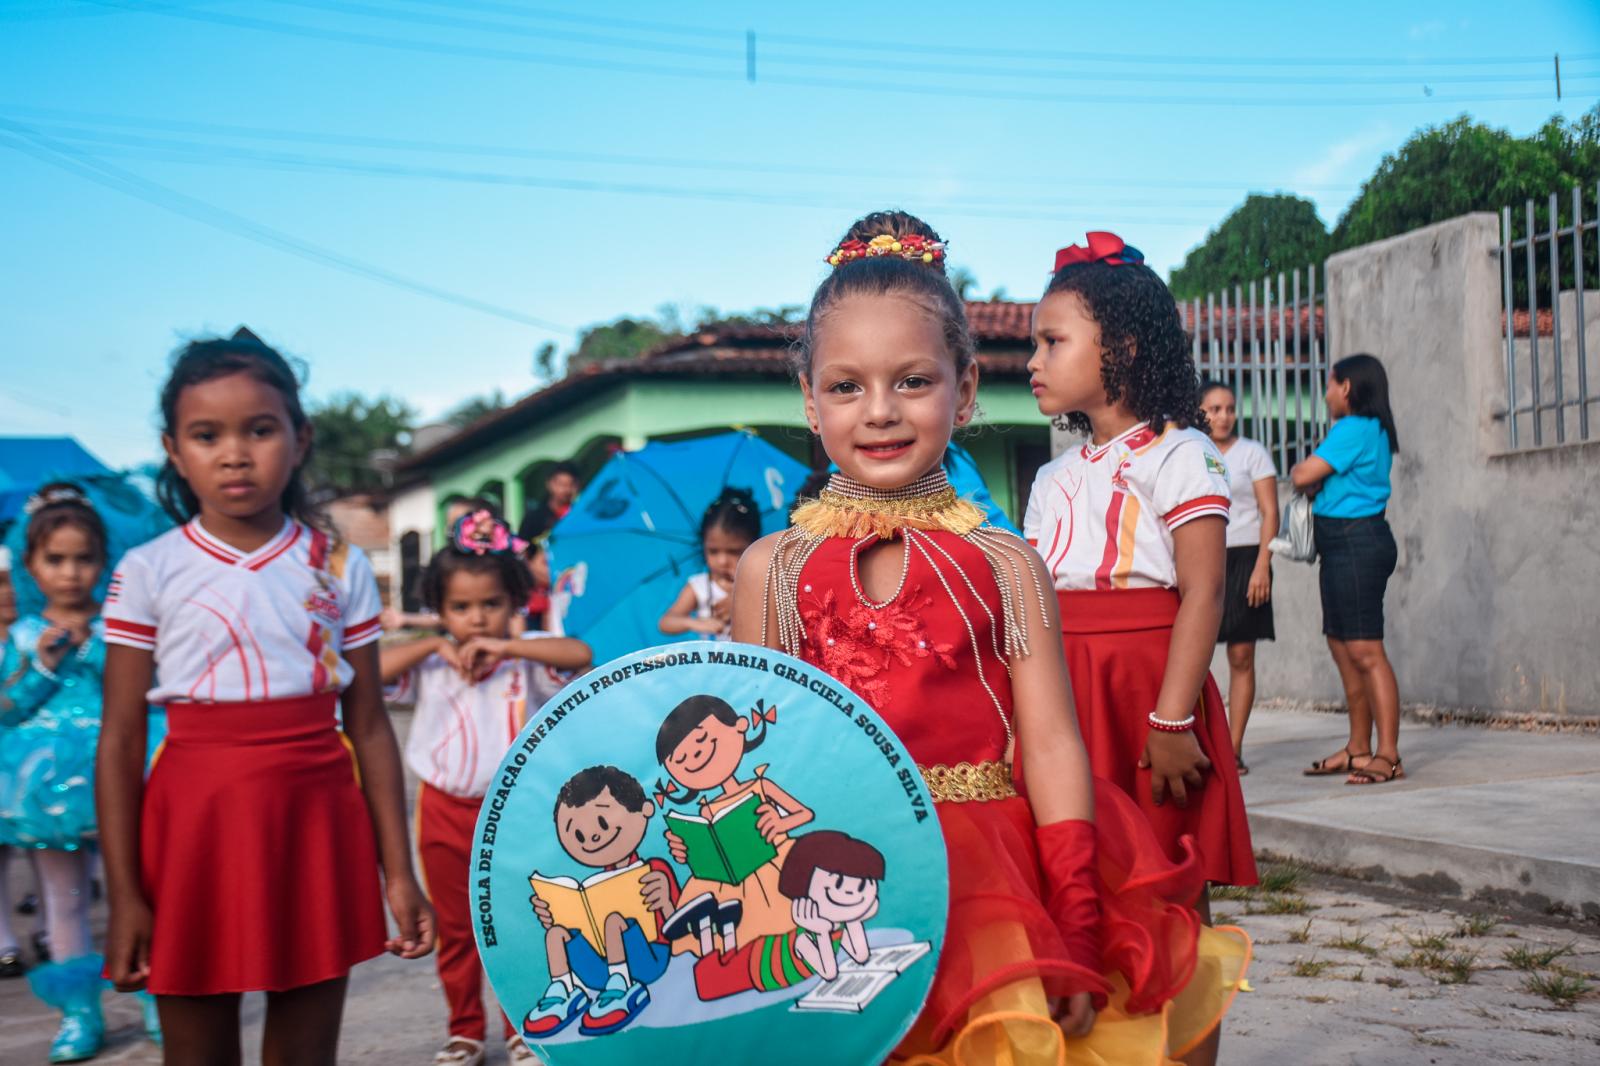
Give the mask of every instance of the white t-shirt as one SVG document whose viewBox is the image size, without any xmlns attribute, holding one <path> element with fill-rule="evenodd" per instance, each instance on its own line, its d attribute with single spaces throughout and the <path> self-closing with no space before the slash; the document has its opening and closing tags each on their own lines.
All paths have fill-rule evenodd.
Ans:
<svg viewBox="0 0 1600 1066">
<path fill-rule="evenodd" d="M 1226 534 L 1226 547 L 1252 547 L 1261 544 L 1261 514 L 1253 487 L 1257 480 L 1276 478 L 1276 469 L 1268 452 L 1262 445 L 1248 438 L 1238 437 L 1222 456 L 1227 469 L 1231 498 L 1229 522 Z"/>
<path fill-rule="evenodd" d="M 1205 515 L 1227 517 L 1229 501 L 1226 467 L 1211 440 L 1198 430 L 1169 427 L 1158 433 L 1142 422 L 1102 445 L 1073 448 L 1040 469 L 1033 486 L 1024 524 L 1024 535 L 1040 552 L 1059 590 L 1101 590 L 1148 587 L 1169 588 L 1176 585 L 1172 530 Z"/>
<path fill-rule="evenodd" d="M 353 680 L 353 670 L 341 652 L 369 644 L 381 637 L 379 594 L 369 561 L 359 549 L 290 519 L 276 537 L 251 553 L 243 553 L 208 533 L 197 518 L 129 551 L 117 565 L 103 609 L 106 642 L 154 651 L 154 686 L 146 696 L 150 703 L 259 701 L 342 691 Z"/>
<path fill-rule="evenodd" d="M 713 617 L 713 607 L 728 598 L 728 592 L 715 582 L 707 571 L 689 577 L 687 583 L 696 598 L 696 604 L 693 616 L 697 619 L 709 619 Z M 726 628 L 708 639 L 731 640 L 731 631 Z"/>
<path fill-rule="evenodd" d="M 473 685 L 436 654 L 426 658 L 384 692 L 387 702 L 415 704 L 415 716 L 404 753 L 408 766 L 430 786 L 454 796 L 470 798 L 485 796 L 501 761 L 526 720 L 576 675 L 525 659 L 504 659 L 488 677 Z M 525 632 L 520 639 L 532 640 L 551 636 L 546 631 Z"/>
</svg>

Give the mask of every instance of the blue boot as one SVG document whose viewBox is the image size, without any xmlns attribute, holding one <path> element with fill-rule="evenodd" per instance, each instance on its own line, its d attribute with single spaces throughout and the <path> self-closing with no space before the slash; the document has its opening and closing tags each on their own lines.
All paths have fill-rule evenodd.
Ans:
<svg viewBox="0 0 1600 1066">
<path fill-rule="evenodd" d="M 158 1047 L 163 1046 L 163 1036 L 155 997 L 145 991 L 134 992 L 140 1002 L 143 1029 L 147 1037 Z"/>
<path fill-rule="evenodd" d="M 77 1062 L 92 1058 L 102 1049 L 104 1038 L 104 1023 L 100 1005 L 102 960 L 99 955 L 88 955 L 38 967 L 29 973 L 28 978 L 35 995 L 46 1004 L 62 1011 L 63 1019 L 50 1048 L 48 1060 L 52 1063 Z"/>
</svg>

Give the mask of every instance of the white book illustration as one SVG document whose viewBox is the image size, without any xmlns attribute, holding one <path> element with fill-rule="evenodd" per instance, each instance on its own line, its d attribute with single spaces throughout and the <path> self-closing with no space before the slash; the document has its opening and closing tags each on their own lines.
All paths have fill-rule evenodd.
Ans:
<svg viewBox="0 0 1600 1066">
<path fill-rule="evenodd" d="M 859 1013 L 897 977 L 931 950 L 931 944 L 926 941 L 873 949 L 864 963 L 847 958 L 840 964 L 838 977 L 833 982 L 822 982 L 794 1003 L 795 1010 Z"/>
</svg>

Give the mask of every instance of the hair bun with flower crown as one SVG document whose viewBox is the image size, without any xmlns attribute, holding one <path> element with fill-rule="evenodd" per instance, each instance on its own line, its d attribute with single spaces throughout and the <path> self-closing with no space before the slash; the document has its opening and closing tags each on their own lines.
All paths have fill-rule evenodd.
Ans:
<svg viewBox="0 0 1600 1066">
<path fill-rule="evenodd" d="M 530 543 L 513 534 L 507 525 L 485 508 L 462 515 L 457 521 L 451 532 L 451 546 L 464 553 L 480 556 L 490 554 L 522 554 Z"/>
<path fill-rule="evenodd" d="M 940 263 L 944 258 L 946 246 L 945 242 L 918 234 L 909 234 L 897 237 L 891 234 L 882 234 L 865 241 L 858 239 L 846 239 L 825 260 L 836 268 L 845 263 L 862 259 L 891 256 L 910 261 L 918 261 L 928 264 Z"/>
</svg>

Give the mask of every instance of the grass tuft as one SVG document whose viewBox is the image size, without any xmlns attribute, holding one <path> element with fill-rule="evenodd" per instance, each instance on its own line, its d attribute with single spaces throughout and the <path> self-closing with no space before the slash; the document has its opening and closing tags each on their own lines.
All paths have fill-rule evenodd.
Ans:
<svg viewBox="0 0 1600 1066">
<path fill-rule="evenodd" d="M 1558 959 L 1573 953 L 1574 947 L 1572 943 L 1557 947 L 1530 948 L 1519 944 L 1506 950 L 1503 955 L 1504 961 L 1515 969 L 1529 972 L 1547 968 Z"/>
<path fill-rule="evenodd" d="M 1280 895 L 1268 895 L 1263 899 L 1259 908 L 1252 908 L 1250 913 L 1273 915 L 1299 915 L 1308 913 L 1315 909 L 1309 902 L 1296 896 Z"/>
<path fill-rule="evenodd" d="M 1327 960 L 1318 960 L 1314 955 L 1308 959 L 1296 959 L 1290 970 L 1291 975 L 1299 977 L 1314 978 L 1322 976 L 1324 972 L 1335 964 Z"/>
<path fill-rule="evenodd" d="M 1472 914 L 1458 921 L 1452 935 L 1456 939 L 1483 937 L 1493 931 L 1499 923 L 1499 919 L 1491 915 L 1483 914 Z"/>
<path fill-rule="evenodd" d="M 1584 977 L 1570 971 L 1563 970 L 1555 973 L 1537 973 L 1529 976 L 1523 986 L 1526 991 L 1544 998 L 1557 1008 L 1565 1010 L 1572 1009 L 1578 999 L 1590 991 L 1591 986 Z"/>
<path fill-rule="evenodd" d="M 1265 893 L 1297 893 L 1304 878 L 1304 871 L 1296 865 L 1278 862 L 1267 867 L 1261 872 L 1259 890 Z"/>
<path fill-rule="evenodd" d="M 1309 943 L 1312 920 L 1308 919 L 1305 925 L 1299 930 L 1290 932 L 1287 936 L 1287 940 L 1292 943 L 1300 944 Z"/>
<path fill-rule="evenodd" d="M 1344 935 L 1325 942 L 1327 947 L 1342 950 L 1356 952 L 1368 957 L 1374 957 L 1378 956 L 1378 950 L 1367 943 L 1368 933 L 1355 936 Z"/>
</svg>

